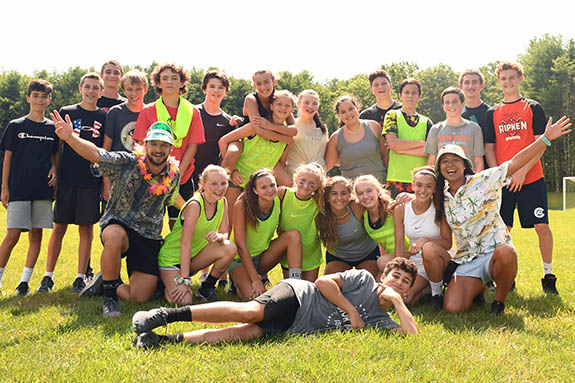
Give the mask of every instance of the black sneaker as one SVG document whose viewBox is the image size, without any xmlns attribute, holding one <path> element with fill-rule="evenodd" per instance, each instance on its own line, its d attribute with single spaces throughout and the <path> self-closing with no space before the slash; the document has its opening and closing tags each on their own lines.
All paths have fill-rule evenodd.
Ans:
<svg viewBox="0 0 575 383">
<path fill-rule="evenodd" d="M 88 264 L 85 274 L 85 277 L 86 281 L 89 281 L 94 278 L 95 275 L 93 270 L 90 264 Z"/>
<path fill-rule="evenodd" d="M 72 292 L 75 293 L 80 293 L 86 286 L 86 284 L 83 277 L 77 277 L 74 281 L 72 285 Z"/>
<path fill-rule="evenodd" d="M 432 308 L 436 311 L 441 311 L 443 308 L 444 296 L 442 295 L 432 295 L 431 298 L 431 304 Z"/>
<path fill-rule="evenodd" d="M 98 273 L 81 291 L 79 295 L 81 297 L 86 297 L 103 296 L 103 281 L 102 274 Z"/>
<path fill-rule="evenodd" d="M 495 300 L 494 300 L 491 305 L 491 309 L 490 313 L 495 316 L 499 316 L 503 314 L 505 309 L 505 304 L 502 302 Z"/>
<path fill-rule="evenodd" d="M 483 288 L 482 291 L 477 294 L 473 300 L 473 304 L 479 305 L 480 306 L 484 306 L 487 302 L 485 298 L 485 291 L 486 291 L 488 287 L 487 283 Z"/>
<path fill-rule="evenodd" d="M 205 301 L 206 302 L 214 302 L 218 301 L 217 292 L 216 294 L 216 289 L 212 287 L 207 287 L 201 286 L 196 293 L 196 296 Z"/>
<path fill-rule="evenodd" d="M 117 300 L 111 297 L 105 297 L 104 299 L 103 306 L 103 310 L 102 312 L 103 316 L 111 318 L 116 318 L 120 316 L 121 315 L 121 311 L 120 306 Z"/>
<path fill-rule="evenodd" d="M 147 349 L 152 348 L 158 345 L 160 341 L 160 338 L 154 331 L 150 331 L 137 335 L 133 342 L 133 347 L 138 348 Z"/>
<path fill-rule="evenodd" d="M 36 292 L 41 293 L 45 293 L 50 292 L 52 291 L 54 286 L 54 282 L 52 278 L 49 276 L 44 276 Z"/>
<path fill-rule="evenodd" d="M 541 280 L 543 290 L 545 293 L 549 293 L 557 295 L 559 295 L 556 285 L 557 277 L 553 274 L 545 274 L 545 275 Z"/>
<path fill-rule="evenodd" d="M 28 282 L 21 281 L 23 282 L 20 282 L 16 289 L 17 293 L 17 295 L 21 296 L 25 296 L 29 295 L 29 286 Z"/>
<path fill-rule="evenodd" d="M 217 284 L 218 288 L 225 290 L 228 285 L 228 280 L 226 279 L 220 279 Z"/>
<path fill-rule="evenodd" d="M 168 313 L 165 308 L 158 308 L 147 311 L 140 311 L 135 313 L 132 318 L 132 324 L 135 332 L 139 334 L 145 333 L 150 331 L 160 326 L 165 325 L 167 328 L 167 321 Z"/>
</svg>

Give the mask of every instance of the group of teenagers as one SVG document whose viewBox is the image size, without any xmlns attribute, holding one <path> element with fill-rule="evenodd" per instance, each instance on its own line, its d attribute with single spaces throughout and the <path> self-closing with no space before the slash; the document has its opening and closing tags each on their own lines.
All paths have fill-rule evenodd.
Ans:
<svg viewBox="0 0 575 383">
<path fill-rule="evenodd" d="M 418 331 L 409 309 L 429 289 L 433 308 L 454 313 L 468 310 L 474 302 L 484 302 L 485 284 L 494 281 L 496 295 L 490 311 L 497 316 L 504 312 L 506 296 L 514 285 L 518 262 L 510 234 L 516 205 L 523 227 L 536 227 L 544 267 L 543 290 L 557 295 L 556 277 L 552 272 L 552 235 L 548 225 L 545 183 L 539 159 L 553 140 L 570 132 L 570 119 L 547 120 L 539 103 L 519 95 L 524 71 L 519 63 L 503 62 L 495 70 L 505 99 L 491 109 L 481 99 L 484 77 L 477 69 L 462 72 L 458 87 L 448 87 L 440 95 L 446 120 L 436 124 L 415 110 L 423 92 L 417 79 L 404 79 L 397 90 L 401 102 L 392 99 L 392 82 L 386 71 L 378 70 L 368 76 L 377 103 L 363 111 L 353 96 L 342 96 L 334 104 L 340 127 L 331 135 L 318 114 L 320 99 L 314 90 L 304 90 L 296 97 L 287 90 L 276 90 L 276 78 L 268 69 L 253 73 L 254 92 L 245 97 L 242 117 L 230 116 L 220 108 L 231 84 L 223 71 L 211 70 L 203 77 L 204 102 L 196 107 L 184 98 L 190 78 L 183 68 L 171 63 L 156 66 L 150 80 L 159 98 L 151 104 L 142 103 L 149 86 L 146 74 L 136 70 L 125 73 L 116 60 L 104 63 L 101 73 L 88 73 L 79 80 L 81 102 L 44 115 L 51 100 L 52 86 L 44 80 L 33 80 L 25 93 L 31 113 L 8 124 L 0 143 L 4 156 L 1 200 L 7 211 L 7 233 L 0 247 L 0 282 L 10 255 L 22 232 L 29 231 L 28 256 L 17 294 L 28 295 L 30 278 L 39 254 L 43 228 L 52 228 L 44 277 L 36 291 L 49 292 L 54 288 L 54 271 L 68 224 L 79 226 L 78 274 L 71 288 L 82 297 L 104 296 L 103 316 L 116 317 L 122 313 L 117 298 L 141 302 L 163 295 L 168 302 L 182 306 L 137 312 L 133 317 L 137 346 L 146 347 L 166 341 L 199 343 L 252 338 L 275 332 L 310 332 L 333 328 L 382 327 L 413 335 Z M 174 321 L 237 322 L 239 326 L 158 336 L 152 329 Z M 90 266 L 93 224 L 100 221 L 101 272 L 94 276 Z M 246 302 L 218 302 L 216 284 L 226 284 L 229 274 L 231 290 Z M 267 273 L 280 264 L 284 279 L 270 290 Z M 171 230 L 164 240 L 161 233 L 166 210 Z M 126 258 L 129 281 L 120 280 L 122 258 Z M 395 323 L 385 311 L 394 305 L 400 323 Z M 199 288 L 194 294 L 192 276 L 202 271 Z M 337 165 L 342 175 L 325 176 Z M 192 306 L 195 297 L 210 303 Z M 325 261 L 324 276 L 318 274 Z"/>
</svg>

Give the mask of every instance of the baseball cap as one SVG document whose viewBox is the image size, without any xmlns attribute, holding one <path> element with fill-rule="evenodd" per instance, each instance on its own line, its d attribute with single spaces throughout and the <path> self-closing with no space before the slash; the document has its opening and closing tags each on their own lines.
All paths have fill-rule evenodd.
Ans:
<svg viewBox="0 0 575 383">
<path fill-rule="evenodd" d="M 171 130 L 168 124 L 164 122 L 154 122 L 149 128 L 146 136 L 144 142 L 153 141 L 162 141 L 173 145 L 173 138 Z"/>
</svg>

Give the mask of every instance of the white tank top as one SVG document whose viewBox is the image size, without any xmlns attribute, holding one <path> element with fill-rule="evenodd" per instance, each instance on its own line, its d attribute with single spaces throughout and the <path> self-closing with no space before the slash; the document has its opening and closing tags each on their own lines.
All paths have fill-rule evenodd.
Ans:
<svg viewBox="0 0 575 383">
<path fill-rule="evenodd" d="M 423 237 L 428 238 L 441 238 L 440 226 L 435 221 L 435 207 L 432 202 L 428 208 L 424 213 L 417 215 L 414 211 L 412 205 L 412 201 L 410 201 L 405 204 L 404 215 L 404 228 L 405 234 L 413 244 L 418 239 Z"/>
</svg>

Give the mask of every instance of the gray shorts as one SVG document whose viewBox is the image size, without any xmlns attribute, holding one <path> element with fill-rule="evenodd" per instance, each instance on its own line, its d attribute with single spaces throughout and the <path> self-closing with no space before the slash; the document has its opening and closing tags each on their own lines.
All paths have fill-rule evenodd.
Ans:
<svg viewBox="0 0 575 383">
<path fill-rule="evenodd" d="M 252 261 L 257 272 L 259 273 L 259 269 L 261 261 L 262 255 L 264 253 L 262 253 L 255 256 L 252 256 Z M 234 259 L 230 265 L 228 269 L 228 272 L 230 272 L 235 268 L 239 266 L 243 266 L 241 259 Z"/>
<path fill-rule="evenodd" d="M 52 204 L 52 200 L 38 200 L 36 201 L 13 201 L 8 203 L 7 214 L 7 229 L 21 229 L 27 231 L 33 228 L 44 228 L 51 229 L 53 220 Z"/>
<path fill-rule="evenodd" d="M 484 284 L 494 279 L 492 277 L 489 273 L 489 268 L 490 262 L 493 256 L 493 252 L 492 254 L 480 256 L 465 264 L 462 264 L 457 267 L 453 275 L 454 277 L 458 276 L 465 277 L 473 277 L 481 279 Z"/>
</svg>

